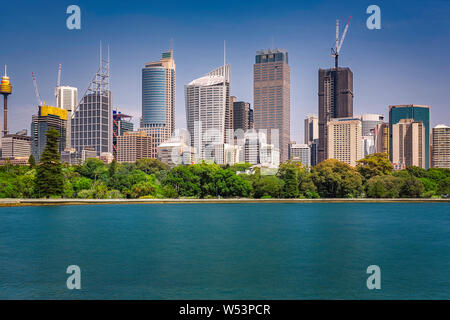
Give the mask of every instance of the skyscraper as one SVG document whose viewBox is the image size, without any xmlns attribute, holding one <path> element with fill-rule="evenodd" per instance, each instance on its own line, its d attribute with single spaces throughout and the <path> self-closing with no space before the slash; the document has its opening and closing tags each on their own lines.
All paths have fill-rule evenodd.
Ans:
<svg viewBox="0 0 450 320">
<path fill-rule="evenodd" d="M 38 114 L 32 116 L 31 131 L 31 151 L 37 163 L 38 162 L 46 144 L 46 134 L 49 129 L 54 129 L 58 131 L 60 135 L 59 142 L 59 152 L 61 153 L 66 147 L 66 130 L 68 118 L 68 114 L 67 110 L 51 106 L 43 105 L 39 107 Z"/>
<path fill-rule="evenodd" d="M 102 54 L 100 46 L 100 61 L 99 68 L 90 84 L 77 109 L 73 111 L 71 123 L 71 147 L 75 149 L 78 155 L 81 155 L 84 148 L 93 148 L 98 156 L 103 152 L 112 153 L 113 149 L 112 138 L 113 140 L 112 98 L 112 94 L 109 88 L 109 72 L 110 68 L 109 57 L 109 51 L 107 60 L 104 60 Z"/>
<path fill-rule="evenodd" d="M 402 119 L 397 123 L 392 125 L 391 138 L 392 142 L 391 155 L 392 160 L 391 160 L 396 168 L 404 168 L 410 166 L 417 166 L 425 169 L 426 150 L 425 145 L 425 127 L 422 121 L 416 121 L 412 119 Z"/>
<path fill-rule="evenodd" d="M 142 70 L 142 118 L 140 131 L 146 131 L 152 138 L 152 157 L 157 158 L 157 147 L 162 143 L 169 140 L 175 128 L 175 64 L 173 56 L 173 51 L 172 49 L 162 54 L 162 58 L 158 61 L 148 62 Z"/>
<path fill-rule="evenodd" d="M 214 70 L 202 77 L 194 80 L 185 86 L 187 128 L 191 136 L 191 146 L 195 147 L 199 159 L 210 160 L 223 159 L 223 155 L 215 155 L 214 152 L 221 149 L 215 146 L 225 143 L 226 116 L 226 110 L 230 105 L 229 89 L 230 83 L 230 65 L 225 65 Z"/>
<path fill-rule="evenodd" d="M 237 101 L 233 103 L 234 130 L 238 130 L 239 129 L 243 130 L 244 132 L 250 129 L 252 124 L 251 121 L 251 110 L 250 103 L 242 101 Z"/>
<path fill-rule="evenodd" d="M 308 115 L 306 119 L 304 121 L 304 143 L 308 145 L 313 144 L 314 140 L 319 138 L 318 119 L 316 115 Z"/>
<path fill-rule="evenodd" d="M 330 157 L 327 153 L 328 148 L 327 144 L 328 140 L 327 123 L 333 118 L 340 118 L 353 117 L 353 74 L 350 68 L 342 68 L 325 69 L 319 69 L 318 76 L 319 81 L 318 86 L 318 95 L 319 103 L 318 101 L 319 120 L 318 118 L 319 132 L 318 163 Z"/>
<path fill-rule="evenodd" d="M 362 148 L 362 134 L 361 136 L 362 126 L 360 119 L 354 118 L 343 118 L 341 119 L 333 119 L 328 122 L 327 129 L 328 136 L 327 146 L 328 150 L 327 151 L 328 158 L 336 159 L 352 166 L 356 166 L 357 162 L 355 162 L 363 157 Z"/>
<path fill-rule="evenodd" d="M 450 127 L 442 124 L 441 124 L 434 127 L 432 131 L 433 133 L 432 138 L 433 142 L 432 155 L 432 166 L 436 168 L 446 168 L 450 169 Z"/>
<path fill-rule="evenodd" d="M 419 105 L 390 105 L 389 108 L 389 132 L 390 136 L 389 140 L 390 158 L 391 162 L 396 162 L 393 159 L 393 152 L 394 154 L 393 145 L 393 126 L 399 122 L 404 119 L 411 119 L 417 122 L 422 122 L 425 130 L 424 135 L 425 143 L 424 147 L 425 157 L 424 168 L 428 169 L 430 165 L 430 134 L 429 121 L 430 117 L 429 110 L 429 106 Z"/>
<path fill-rule="evenodd" d="M 389 124 L 384 122 L 382 123 L 377 124 L 374 130 L 375 140 L 375 152 L 380 153 L 385 153 L 389 154 Z"/>
<path fill-rule="evenodd" d="M 68 119 L 71 119 L 72 113 L 76 108 L 78 103 L 78 93 L 77 88 L 68 86 L 59 86 L 55 88 L 56 102 L 56 107 L 61 108 L 67 110 L 68 114 Z M 71 121 L 68 121 L 67 124 L 66 144 L 66 148 L 71 148 Z"/>
<path fill-rule="evenodd" d="M 309 168 L 311 165 L 311 153 L 310 146 L 307 144 L 299 144 L 294 143 L 290 144 L 290 149 L 289 160 L 295 161 L 296 162 L 300 162 L 305 168 Z"/>
<path fill-rule="evenodd" d="M 253 112 L 254 128 L 258 130 L 262 129 L 267 131 L 267 143 L 275 145 L 280 151 L 280 161 L 283 162 L 288 159 L 288 151 L 290 139 L 290 68 L 288 62 L 288 52 L 283 49 L 277 49 L 273 50 L 261 50 L 256 53 L 254 68 L 254 105 Z"/>
</svg>

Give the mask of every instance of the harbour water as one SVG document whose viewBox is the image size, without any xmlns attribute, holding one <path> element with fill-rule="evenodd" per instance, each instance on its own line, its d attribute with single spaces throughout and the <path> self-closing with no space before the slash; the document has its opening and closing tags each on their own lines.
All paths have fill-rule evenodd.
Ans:
<svg viewBox="0 0 450 320">
<path fill-rule="evenodd" d="M 148 204 L 6 207 L 0 208 L 0 299 L 450 299 L 450 212 L 448 203 L 311 203 L 291 204 Z M 66 267 L 77 264 L 81 270 L 81 290 L 68 290 Z M 366 268 L 371 265 L 378 265 L 381 270 L 381 290 L 368 290 Z"/>
</svg>

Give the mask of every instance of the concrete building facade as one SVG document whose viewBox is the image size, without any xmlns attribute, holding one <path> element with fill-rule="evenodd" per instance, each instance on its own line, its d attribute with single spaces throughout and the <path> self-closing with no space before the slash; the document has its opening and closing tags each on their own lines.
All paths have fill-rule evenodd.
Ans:
<svg viewBox="0 0 450 320">
<path fill-rule="evenodd" d="M 359 160 L 363 157 L 362 146 L 362 125 L 360 119 L 353 118 L 344 118 L 342 119 L 333 119 L 328 123 L 327 130 L 328 131 L 327 154 L 329 159 L 336 159 L 355 167 L 358 159 Z"/>
<path fill-rule="evenodd" d="M 434 127 L 432 131 L 432 140 L 433 144 L 432 151 L 432 167 L 437 168 L 446 168 L 450 169 L 450 127 L 442 124 L 441 124 Z"/>
<path fill-rule="evenodd" d="M 288 151 L 290 140 L 290 68 L 288 62 L 288 52 L 283 49 L 275 49 L 273 50 L 262 50 L 257 52 L 254 67 L 254 99 L 253 114 L 254 128 L 258 130 L 263 129 L 267 131 L 267 143 L 272 144 L 280 151 L 280 162 L 288 160 Z"/>
</svg>

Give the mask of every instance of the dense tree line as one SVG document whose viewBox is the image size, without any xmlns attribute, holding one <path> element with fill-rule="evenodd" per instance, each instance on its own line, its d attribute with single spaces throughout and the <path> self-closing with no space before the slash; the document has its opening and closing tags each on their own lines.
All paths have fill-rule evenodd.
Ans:
<svg viewBox="0 0 450 320">
<path fill-rule="evenodd" d="M 52 197 L 95 199 L 130 198 L 270 198 L 347 198 L 368 197 L 372 198 L 423 197 L 439 197 L 450 193 L 450 169 L 432 169 L 426 170 L 416 167 L 410 167 L 401 171 L 394 171 L 386 154 L 373 154 L 359 161 L 355 168 L 337 160 L 331 159 L 322 162 L 309 171 L 304 169 L 299 163 L 287 162 L 280 165 L 276 175 L 264 175 L 257 167 L 252 174 L 241 173 L 250 168 L 251 164 L 238 164 L 230 166 L 203 163 L 185 166 L 182 165 L 171 167 L 155 159 L 142 159 L 134 163 L 126 163 L 120 164 L 114 161 L 108 166 L 98 159 L 89 159 L 81 165 L 68 165 L 60 163 L 57 147 L 59 137 L 57 131 L 49 130 L 47 134 L 47 144 L 38 164 L 31 156 L 28 167 L 8 164 L 0 167 L 0 198 L 45 198 Z"/>
</svg>

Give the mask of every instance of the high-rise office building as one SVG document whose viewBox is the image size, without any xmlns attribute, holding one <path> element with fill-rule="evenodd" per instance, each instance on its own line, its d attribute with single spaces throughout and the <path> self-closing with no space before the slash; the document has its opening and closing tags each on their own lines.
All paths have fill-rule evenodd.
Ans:
<svg viewBox="0 0 450 320">
<path fill-rule="evenodd" d="M 108 53 L 108 60 L 104 60 L 100 53 L 100 63 L 99 68 L 89 86 L 78 107 L 73 112 L 71 123 L 71 147 L 75 149 L 78 155 L 82 154 L 83 149 L 89 148 L 93 148 L 98 156 L 103 152 L 113 153 L 113 129 L 112 94 L 109 88 L 109 75 L 110 65 Z"/>
<path fill-rule="evenodd" d="M 441 124 L 434 127 L 432 131 L 432 139 L 433 143 L 432 154 L 432 167 L 439 168 L 446 168 L 450 169 L 450 127 L 442 124 Z"/>
<path fill-rule="evenodd" d="M 0 157 L 5 158 L 29 157 L 31 152 L 30 147 L 30 137 L 25 135 L 15 134 L 8 134 L 1 138 L 2 142 L 2 153 Z"/>
<path fill-rule="evenodd" d="M 393 133 L 392 129 L 394 125 L 398 123 L 403 119 L 412 119 L 416 122 L 422 122 L 424 127 L 425 144 L 424 148 L 425 156 L 424 168 L 427 169 L 430 167 L 430 129 L 429 125 L 430 121 L 430 117 L 429 106 L 421 105 L 390 105 L 389 108 L 389 132 L 390 136 L 389 140 L 390 158 L 391 162 L 395 162 L 393 158 Z"/>
<path fill-rule="evenodd" d="M 358 159 L 359 160 L 363 157 L 362 146 L 362 134 L 361 136 L 362 128 L 361 120 L 356 118 L 342 118 L 340 119 L 333 119 L 329 121 L 327 127 L 328 137 L 327 148 L 328 146 L 327 154 L 329 159 L 336 159 L 355 167 Z"/>
<path fill-rule="evenodd" d="M 318 109 L 319 135 L 318 158 L 318 163 L 330 157 L 327 154 L 328 148 L 327 144 L 328 140 L 327 123 L 334 118 L 342 118 L 353 117 L 353 72 L 348 68 L 341 68 L 339 67 L 337 71 L 336 68 L 328 69 L 319 69 L 318 76 L 319 83 L 318 84 Z"/>
<path fill-rule="evenodd" d="M 267 138 L 267 143 L 272 144 L 279 150 L 281 163 L 288 159 L 288 151 L 290 139 L 290 68 L 288 62 L 288 51 L 281 49 L 263 50 L 256 53 L 254 68 L 254 101 L 253 114 L 254 128 L 258 130 L 266 130 Z"/>
<path fill-rule="evenodd" d="M 38 114 L 32 116 L 31 131 L 30 143 L 31 145 L 31 151 L 37 163 L 39 160 L 41 155 L 44 150 L 47 141 L 46 134 L 48 130 L 52 128 L 57 130 L 60 134 L 59 143 L 59 152 L 61 153 L 66 147 L 66 130 L 68 118 L 68 114 L 67 110 L 51 106 L 43 105 L 39 107 Z"/>
<path fill-rule="evenodd" d="M 379 124 L 384 123 L 384 116 L 380 114 L 364 114 L 360 116 L 360 118 L 362 122 L 362 136 L 369 136 L 373 134 L 375 127 Z"/>
<path fill-rule="evenodd" d="M 261 145 L 258 133 L 254 129 L 250 129 L 252 130 L 247 131 L 245 135 L 243 150 L 243 160 L 245 163 L 249 163 L 253 165 L 259 164 L 260 162 L 260 145 Z"/>
<path fill-rule="evenodd" d="M 152 158 L 153 156 L 152 138 L 144 131 L 139 131 L 135 132 L 126 132 L 122 135 L 117 137 L 117 162 L 135 162 L 140 159 L 147 158 Z"/>
<path fill-rule="evenodd" d="M 394 163 L 396 168 L 404 168 L 410 166 L 417 166 L 425 169 L 426 152 L 425 127 L 422 121 L 416 121 L 412 119 L 402 119 L 397 123 L 392 125 L 391 137 L 392 143 L 391 153 L 392 163 Z"/>
<path fill-rule="evenodd" d="M 295 162 L 300 162 L 305 168 L 309 168 L 311 165 L 311 155 L 310 146 L 307 144 L 300 144 L 292 143 L 294 144 L 290 144 L 290 148 L 289 159 Z"/>
<path fill-rule="evenodd" d="M 230 65 L 225 65 L 214 70 L 202 77 L 194 80 L 185 86 L 187 128 L 191 136 L 191 144 L 196 150 L 198 160 L 208 160 L 223 159 L 223 155 L 215 155 L 215 151 L 219 150 L 215 145 L 225 144 L 226 116 L 226 110 L 230 105 L 229 89 L 230 83 Z"/>
<path fill-rule="evenodd" d="M 314 167 L 318 162 L 318 151 L 319 139 L 315 139 L 310 145 L 311 161 L 311 167 Z"/>
<path fill-rule="evenodd" d="M 244 132 L 252 128 L 251 115 L 252 110 L 250 106 L 250 103 L 241 101 L 237 101 L 233 103 L 234 130 L 242 129 Z"/>
<path fill-rule="evenodd" d="M 142 71 L 142 118 L 140 131 L 145 131 L 153 139 L 152 144 L 152 157 L 157 157 L 157 147 L 162 143 L 169 140 L 175 128 L 175 84 L 176 68 L 172 48 L 170 51 L 162 54 L 162 58 L 158 61 L 146 63 Z"/>
<path fill-rule="evenodd" d="M 380 153 L 385 153 L 389 154 L 389 124 L 384 122 L 376 125 L 374 130 L 375 142 L 375 152 Z"/>
<path fill-rule="evenodd" d="M 319 138 L 318 119 L 319 118 L 315 115 L 308 115 L 306 119 L 304 121 L 304 143 L 308 145 L 313 144 L 314 140 Z"/>
<path fill-rule="evenodd" d="M 68 119 L 72 119 L 72 113 L 76 108 L 78 104 L 78 93 L 77 88 L 68 86 L 59 86 L 55 88 L 56 102 L 56 107 L 61 108 L 67 110 L 68 114 Z M 66 138 L 66 148 L 70 148 L 71 144 L 71 121 L 68 121 L 66 131 L 67 131 Z"/>
</svg>

